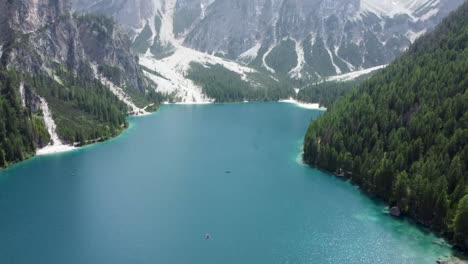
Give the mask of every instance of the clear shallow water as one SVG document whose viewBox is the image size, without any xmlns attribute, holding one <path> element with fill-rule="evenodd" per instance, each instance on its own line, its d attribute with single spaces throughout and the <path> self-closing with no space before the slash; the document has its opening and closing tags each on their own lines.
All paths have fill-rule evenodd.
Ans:
<svg viewBox="0 0 468 264">
<path fill-rule="evenodd" d="M 329 175 L 297 163 L 301 142 L 310 119 L 317 116 L 319 112 L 278 103 L 189 106 L 166 106 L 157 114 L 132 120 L 132 127 L 122 136 L 114 140 L 69 153 L 34 158 L 0 173 L 0 263 L 18 264 L 43 263 L 52 264 L 153 263 L 256 263 L 435 263 L 438 257 L 451 255 L 450 249 L 434 245 L 435 237 L 403 221 L 395 220 L 384 214 L 384 206 L 362 194 L 356 187 Z M 204 236 L 209 232 L 213 238 L 206 240 Z"/>
</svg>

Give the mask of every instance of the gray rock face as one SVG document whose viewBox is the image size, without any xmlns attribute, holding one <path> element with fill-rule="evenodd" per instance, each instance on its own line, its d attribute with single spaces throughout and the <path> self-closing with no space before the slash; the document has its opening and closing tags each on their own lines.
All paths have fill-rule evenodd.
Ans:
<svg viewBox="0 0 468 264">
<path fill-rule="evenodd" d="M 343 0 L 254 0 L 246 1 L 218 0 L 208 8 L 206 17 L 188 34 L 184 41 L 187 46 L 210 53 L 222 52 L 231 58 L 237 59 L 244 52 L 256 45 L 261 45 L 259 51 L 251 57 L 250 64 L 265 65 L 264 59 L 275 49 L 284 49 L 282 44 L 285 39 L 291 39 L 297 42 L 298 54 L 304 54 L 305 65 L 300 70 L 310 76 L 327 76 L 389 63 L 408 46 L 417 36 L 432 28 L 453 9 L 460 5 L 463 1 L 418 1 L 417 6 L 400 10 L 381 10 L 371 5 L 377 1 Z M 275 70 L 279 69 L 273 65 L 268 65 Z"/>
<path fill-rule="evenodd" d="M 401 215 L 401 211 L 399 207 L 396 206 L 391 208 L 389 213 L 390 213 L 391 216 L 398 217 Z"/>
<path fill-rule="evenodd" d="M 86 0 L 72 0 L 72 7 L 74 11 L 82 13 L 96 13 L 103 14 L 107 16 L 115 18 L 120 23 L 132 28 L 143 28 L 145 20 L 153 16 L 157 1 L 145 0 L 118 0 L 108 1 Z"/>
<path fill-rule="evenodd" d="M 0 0 L 0 6 L 5 8 L 2 12 L 6 12 L 9 16 L 1 15 L 5 22 L 1 27 L 2 32 L 8 32 L 3 37 L 0 44 L 3 48 L 2 61 L 7 67 L 30 73 L 48 72 L 60 65 L 79 72 L 90 65 L 106 65 L 118 68 L 121 72 L 125 72 L 121 85 L 144 91 L 148 85 L 139 66 L 135 55 L 131 50 L 131 42 L 122 30 L 112 21 L 105 18 L 93 16 L 71 16 L 66 1 L 54 0 L 34 0 L 16 1 Z"/>
<path fill-rule="evenodd" d="M 209 53 L 221 52 L 231 57 L 235 57 L 252 47 L 255 46 L 256 42 L 262 39 L 267 40 L 276 33 L 268 26 L 268 21 L 272 20 L 272 9 L 274 8 L 270 1 L 261 1 L 241 0 L 237 1 L 227 0 L 219 0 L 210 5 L 207 10 L 205 18 L 199 22 L 187 36 L 185 40 L 185 44 L 195 49 Z M 261 3 L 262 2 L 270 2 L 269 4 Z M 260 16 L 256 13 L 260 11 Z"/>
<path fill-rule="evenodd" d="M 67 9 L 68 9 L 69 5 L 67 1 L 61 1 L 57 0 L 53 1 L 32 0 L 12 1 L 8 1 L 2 0 L 2 9 L 7 15 L 7 22 L 12 29 L 16 31 L 27 32 L 33 32 L 43 27 L 47 24 L 53 22 L 60 14 L 64 14 Z"/>
<path fill-rule="evenodd" d="M 420 35 L 433 28 L 450 12 L 462 4 L 464 0 L 396 0 L 392 1 L 380 0 L 141 0 L 123 1 L 72 0 L 74 8 L 81 12 L 96 12 L 110 15 L 137 35 L 147 25 L 147 31 L 152 27 L 155 17 L 171 16 L 173 35 L 186 46 L 206 53 L 217 54 L 246 63 L 252 66 L 287 75 L 294 78 L 309 78 L 314 79 L 339 74 L 389 63 L 402 52 Z M 155 32 L 146 37 L 152 43 L 151 37 L 159 33 Z M 286 65 L 278 65 L 282 61 L 286 61 Z M 143 46 L 145 51 L 150 47 Z"/>
</svg>

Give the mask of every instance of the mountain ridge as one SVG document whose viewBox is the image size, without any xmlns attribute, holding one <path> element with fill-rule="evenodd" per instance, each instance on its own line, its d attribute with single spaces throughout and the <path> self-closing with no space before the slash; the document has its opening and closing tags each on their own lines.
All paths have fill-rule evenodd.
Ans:
<svg viewBox="0 0 468 264">
<path fill-rule="evenodd" d="M 127 125 L 125 118 L 128 114 L 144 114 L 148 109 L 156 110 L 163 96 L 155 92 L 157 86 L 145 76 L 138 63 L 138 59 L 131 49 L 131 42 L 127 35 L 110 19 L 93 15 L 71 15 L 71 7 L 69 1 L 33 0 L 12 1 L 0 0 L 0 15 L 2 22 L 0 29 L 1 62 L 0 67 L 2 78 L 1 87 L 5 93 L 0 96 L 7 111 L 0 114 L 0 123 L 6 125 L 7 130 L 2 130 L 0 144 L 3 151 L 2 160 L 2 167 L 37 154 L 59 151 L 81 145 L 107 139 L 120 133 Z M 17 112 L 18 120 L 7 114 Z"/>
<path fill-rule="evenodd" d="M 207 98 L 200 86 L 187 79 L 187 71 L 183 70 L 191 63 L 209 65 L 214 61 L 229 70 L 242 76 L 253 69 L 263 75 L 282 80 L 281 85 L 296 87 L 302 87 L 304 82 L 314 82 L 321 81 L 329 77 L 386 65 L 398 56 L 418 37 L 433 28 L 439 21 L 463 2 L 463 0 L 413 0 L 409 2 L 399 1 L 351 0 L 342 1 L 326 0 L 305 1 L 301 0 L 243 0 L 239 1 L 225 0 L 152 0 L 99 2 L 95 6 L 96 0 L 73 0 L 74 10 L 80 13 L 95 13 L 108 15 L 123 24 L 133 38 L 133 46 L 138 52 L 145 67 L 161 75 L 161 71 L 165 71 L 162 77 L 146 72 L 147 76 L 153 79 L 164 92 L 169 92 L 183 102 L 210 102 L 218 98 Z M 125 9 L 136 10 L 136 14 L 132 17 L 122 13 Z M 255 81 L 248 78 L 246 80 L 252 87 L 256 86 Z M 164 61 L 169 61 L 169 67 L 162 69 Z M 237 67 L 232 67 L 233 63 L 238 63 Z"/>
<path fill-rule="evenodd" d="M 210 54 L 223 56 L 272 72 L 277 71 L 276 67 L 265 61 L 269 56 L 274 58 L 270 53 L 276 49 L 282 49 L 297 57 L 296 61 L 284 72 L 292 78 L 310 78 L 315 79 L 387 64 L 409 46 L 417 37 L 433 28 L 442 18 L 461 4 L 463 0 L 450 1 L 444 0 L 381 1 L 369 0 L 349 0 L 345 1 L 325 0 L 306 1 L 294 0 L 262 0 L 246 1 L 218 0 L 214 1 L 202 0 L 191 1 L 185 0 L 151 1 L 153 8 L 153 15 L 142 16 L 138 25 L 124 22 L 118 13 L 108 13 L 137 34 L 147 25 L 151 25 L 156 17 L 167 16 L 167 10 L 172 10 L 170 16 L 175 23 L 169 29 L 178 41 L 187 47 Z M 77 12 L 101 12 L 95 9 L 78 8 L 76 3 Z M 148 1 L 136 1 L 136 7 Z M 76 0 L 79 2 L 93 2 L 93 0 Z M 295 42 L 292 46 L 284 41 Z M 153 36 L 161 33 L 153 31 Z"/>
</svg>

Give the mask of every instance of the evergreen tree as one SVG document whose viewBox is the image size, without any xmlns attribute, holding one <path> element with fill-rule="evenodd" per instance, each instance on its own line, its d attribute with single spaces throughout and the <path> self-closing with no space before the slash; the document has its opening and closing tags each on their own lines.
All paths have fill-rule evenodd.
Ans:
<svg viewBox="0 0 468 264">
<path fill-rule="evenodd" d="M 460 201 L 457 208 L 456 214 L 454 220 L 454 238 L 458 245 L 463 248 L 468 248 L 468 194 L 466 194 Z"/>
<path fill-rule="evenodd" d="M 467 195 L 468 182 L 468 77 L 468 1 L 439 25 L 435 32 L 427 34 L 416 41 L 408 51 L 385 69 L 379 72 L 337 101 L 329 111 L 311 123 L 305 137 L 304 148 L 304 162 L 333 172 L 340 168 L 349 168 L 349 157 L 352 157 L 352 180 L 367 191 L 378 196 L 387 202 L 401 207 L 402 211 L 413 217 L 420 223 L 448 236 L 452 240 L 451 233 L 457 234 L 453 241 L 461 248 L 467 249 L 462 221 L 468 222 L 464 217 L 465 203 L 461 203 L 462 198 Z M 451 224 L 454 214 L 456 224 Z"/>
</svg>

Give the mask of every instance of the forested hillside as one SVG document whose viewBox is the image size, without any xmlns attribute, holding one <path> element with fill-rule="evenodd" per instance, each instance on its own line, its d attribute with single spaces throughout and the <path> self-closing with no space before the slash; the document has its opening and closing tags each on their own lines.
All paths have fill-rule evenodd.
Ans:
<svg viewBox="0 0 468 264">
<path fill-rule="evenodd" d="M 21 161 L 35 154 L 36 147 L 43 146 L 49 142 L 50 138 L 45 128 L 44 123 L 40 114 L 33 114 L 22 107 L 17 89 L 19 86 L 19 81 L 16 72 L 1 70 L 0 73 L 0 167 L 6 167 L 9 163 Z"/>
<path fill-rule="evenodd" d="M 318 103 L 322 106 L 329 108 L 341 97 L 351 92 L 354 87 L 358 85 L 363 82 L 360 80 L 351 80 L 353 81 L 339 82 L 331 81 L 327 82 L 323 82 L 315 84 L 309 85 L 301 89 L 297 95 L 297 100 L 303 102 L 314 103 Z"/>
<path fill-rule="evenodd" d="M 268 75 L 255 72 L 250 73 L 249 79 L 253 80 L 254 84 L 246 81 L 238 74 L 227 69 L 221 65 L 202 65 L 198 63 L 191 63 L 191 67 L 187 77 L 202 87 L 203 93 L 217 102 L 241 102 L 245 100 L 250 101 L 277 101 L 283 98 L 287 98 L 294 95 L 294 90 L 284 81 L 274 79 Z"/>
<path fill-rule="evenodd" d="M 86 77 L 84 74 L 75 75 L 65 70 L 58 70 L 56 73 L 56 78 L 60 78 L 58 82 L 48 76 L 37 74 L 32 77 L 26 79 L 28 85 L 47 100 L 53 112 L 54 119 L 57 124 L 57 132 L 66 143 L 73 144 L 73 143 L 82 144 L 99 139 L 107 139 L 117 135 L 125 128 L 127 123 L 125 119 L 129 110 L 127 105 L 121 101 L 105 86 L 98 80 L 91 76 Z"/>
<path fill-rule="evenodd" d="M 65 143 L 82 145 L 97 140 L 103 140 L 118 135 L 126 126 L 125 118 L 129 108 L 122 102 L 99 81 L 92 78 L 88 79 L 80 75 L 76 76 L 65 72 L 56 72 L 61 79 L 55 80 L 43 74 L 21 74 L 13 70 L 0 70 L 0 168 L 5 167 L 12 163 L 19 162 L 32 156 L 36 153 L 36 149 L 46 146 L 51 139 L 44 122 L 39 96 L 45 98 L 53 112 L 53 117 L 56 121 L 58 134 Z M 18 90 L 21 85 L 23 91 Z"/>
<path fill-rule="evenodd" d="M 72 15 L 66 1 L 25 0 L 23 1 L 1 1 L 0 16 L 5 19 L 0 25 L 0 166 L 2 168 L 35 155 L 38 148 L 57 145 L 82 145 L 108 139 L 119 134 L 127 125 L 125 118 L 129 114 L 139 114 L 157 110 L 164 97 L 154 89 L 158 87 L 150 80 L 146 78 L 138 63 L 138 58 L 131 49 L 131 42 L 128 35 L 112 20 L 102 16 L 88 15 Z"/>
<path fill-rule="evenodd" d="M 305 138 L 304 159 L 308 164 L 332 171 L 343 169 L 351 179 L 365 190 L 382 198 L 391 205 L 399 206 L 402 211 L 419 222 L 448 237 L 455 245 L 464 250 L 468 250 L 468 65 L 468 3 L 465 3 L 459 10 L 453 13 L 433 32 L 422 37 L 411 46 L 408 52 L 387 68 L 374 76 L 338 102 L 333 109 L 311 123 Z"/>
</svg>

